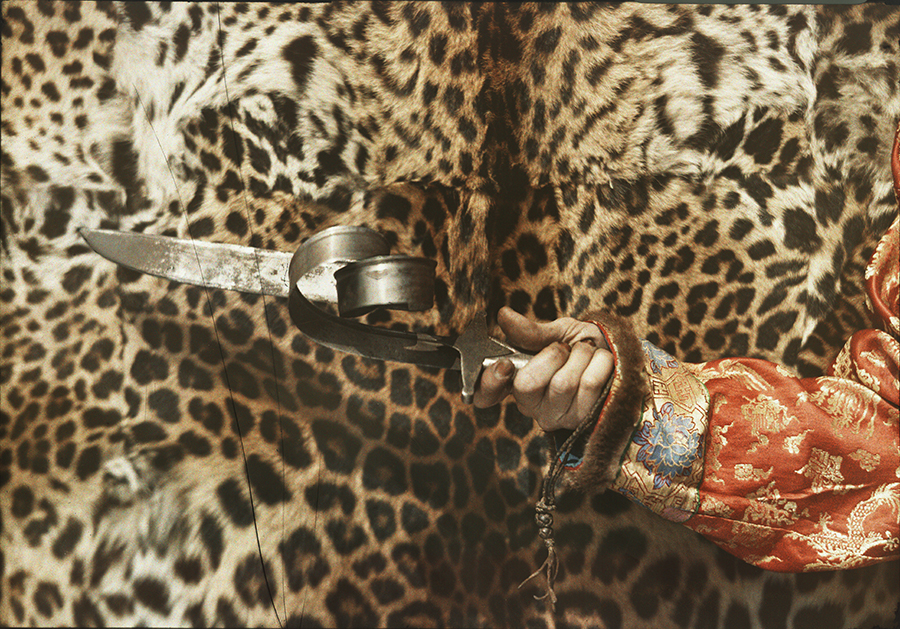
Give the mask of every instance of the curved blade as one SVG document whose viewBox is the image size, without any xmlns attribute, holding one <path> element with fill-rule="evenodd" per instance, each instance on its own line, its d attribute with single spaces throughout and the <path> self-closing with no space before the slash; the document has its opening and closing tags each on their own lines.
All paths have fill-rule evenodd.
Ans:
<svg viewBox="0 0 900 629">
<path fill-rule="evenodd" d="M 91 248 L 103 257 L 132 270 L 177 282 L 199 286 L 281 297 L 289 297 L 290 291 L 288 272 L 292 254 L 243 246 L 110 230 L 81 228 L 79 232 Z M 329 300 L 330 295 L 317 295 L 318 283 L 313 283 L 305 293 L 311 299 Z"/>
</svg>

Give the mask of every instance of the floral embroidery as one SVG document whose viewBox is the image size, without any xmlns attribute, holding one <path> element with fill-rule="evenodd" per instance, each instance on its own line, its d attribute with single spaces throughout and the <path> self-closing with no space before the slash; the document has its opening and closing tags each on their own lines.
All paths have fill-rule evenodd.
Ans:
<svg viewBox="0 0 900 629">
<path fill-rule="evenodd" d="M 730 508 L 726 503 L 710 495 L 705 495 L 702 500 L 700 511 L 706 515 L 715 515 L 727 518 L 731 516 L 734 512 L 734 509 Z"/>
<path fill-rule="evenodd" d="M 784 527 L 794 524 L 801 517 L 809 517 L 808 509 L 804 509 L 798 513 L 798 507 L 797 503 L 782 497 L 776 486 L 776 481 L 772 480 L 767 486 L 762 487 L 746 496 L 748 502 L 743 517 L 743 521 L 758 523 L 768 526 Z"/>
<path fill-rule="evenodd" d="M 721 469 L 722 465 L 719 461 L 719 456 L 723 448 L 728 445 L 728 440 L 725 435 L 733 424 L 728 424 L 724 426 L 713 426 L 710 433 L 709 446 L 710 444 L 708 478 L 713 482 L 725 483 L 725 481 L 717 476 L 718 471 Z"/>
<path fill-rule="evenodd" d="M 840 471 L 842 460 L 842 456 L 835 456 L 817 448 L 812 448 L 810 458 L 806 465 L 796 472 L 801 473 L 806 477 L 811 479 L 811 487 L 813 491 L 819 491 L 824 489 L 831 488 L 842 483 L 844 478 Z"/>
<path fill-rule="evenodd" d="M 741 407 L 742 416 L 751 426 L 752 435 L 757 438 L 757 442 L 753 443 L 748 450 L 748 453 L 753 453 L 760 447 L 768 447 L 769 439 L 765 433 L 779 433 L 790 423 L 796 421 L 796 418 L 788 414 L 788 409 L 781 401 L 770 396 L 761 394 L 753 399 L 743 397 L 748 402 Z"/>
<path fill-rule="evenodd" d="M 868 424 L 864 434 L 866 438 L 870 438 L 874 432 L 877 413 L 876 402 L 877 396 L 874 392 L 860 384 L 851 381 L 820 377 L 819 390 L 809 395 L 809 400 L 825 410 L 832 419 L 832 426 L 837 431 L 849 431 L 859 435 L 863 430 L 863 425 Z"/>
<path fill-rule="evenodd" d="M 759 391 L 768 391 L 772 389 L 760 374 L 752 369 L 739 363 L 738 359 L 722 359 L 709 363 L 695 364 L 685 363 L 681 365 L 690 372 L 701 382 L 705 384 L 712 380 L 725 378 L 749 389 Z"/>
<path fill-rule="evenodd" d="M 867 472 L 873 472 L 880 464 L 880 455 L 871 453 L 860 448 L 849 454 L 850 458 L 859 462 L 860 468 Z"/>
<path fill-rule="evenodd" d="M 783 441 L 783 449 L 790 454 L 799 454 L 800 451 L 799 446 L 805 438 L 807 434 L 811 432 L 811 429 L 807 429 L 796 435 L 789 437 L 785 437 Z"/>
<path fill-rule="evenodd" d="M 675 358 L 647 341 L 642 339 L 641 341 L 643 350 L 648 359 L 652 373 L 661 374 L 663 367 L 670 368 L 675 368 L 679 364 Z"/>
<path fill-rule="evenodd" d="M 697 459 L 702 437 L 694 428 L 691 418 L 676 414 L 672 402 L 666 402 L 661 409 L 651 409 L 655 422 L 644 421 L 634 441 L 639 447 L 636 458 L 654 475 L 654 488 L 669 487 L 674 477 L 690 475 L 693 462 Z"/>
<path fill-rule="evenodd" d="M 835 377 L 842 378 L 848 378 L 852 377 L 853 369 L 853 357 L 850 349 L 849 344 L 845 344 L 836 357 L 832 365 L 832 371 Z"/>
<path fill-rule="evenodd" d="M 766 480 L 772 473 L 775 467 L 771 466 L 766 470 L 754 468 L 752 464 L 746 463 L 739 463 L 734 466 L 734 473 L 735 479 L 743 481 Z"/>
<path fill-rule="evenodd" d="M 641 418 L 627 448 L 613 486 L 618 491 L 670 521 L 685 522 L 695 515 L 700 502 L 698 488 L 703 479 L 704 454 L 710 398 L 706 388 L 683 363 L 677 361 L 665 352 L 644 341 L 642 346 L 646 356 L 645 369 L 651 394 L 642 409 Z"/>
<path fill-rule="evenodd" d="M 795 420 L 794 416 L 789 415 L 787 407 L 778 399 L 764 395 L 759 395 L 755 399 L 743 398 L 748 401 L 742 408 L 742 416 L 752 424 L 755 433 L 762 432 L 779 432 L 788 424 Z"/>
<path fill-rule="evenodd" d="M 733 521 L 731 529 L 731 539 L 725 542 L 725 546 L 735 549 L 749 548 L 754 549 L 767 546 L 773 539 L 777 535 L 776 531 L 768 527 L 741 521 Z"/>
</svg>

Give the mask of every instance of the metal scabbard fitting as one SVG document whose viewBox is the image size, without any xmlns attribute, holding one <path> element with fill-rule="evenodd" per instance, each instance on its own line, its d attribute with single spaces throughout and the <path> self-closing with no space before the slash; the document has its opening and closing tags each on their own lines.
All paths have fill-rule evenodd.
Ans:
<svg viewBox="0 0 900 629">
<path fill-rule="evenodd" d="M 319 344 L 357 355 L 387 360 L 461 370 L 462 399 L 469 404 L 473 401 L 477 381 L 482 369 L 506 357 L 517 367 L 523 366 L 531 356 L 521 353 L 489 336 L 484 314 L 477 315 L 458 338 L 451 339 L 419 333 L 402 332 L 358 323 L 343 318 L 360 316 L 378 307 L 415 311 L 427 310 L 433 306 L 436 263 L 431 260 L 403 255 L 388 255 L 388 243 L 381 235 L 367 228 L 338 226 L 327 229 L 307 240 L 292 257 L 289 271 L 291 287 L 289 308 L 292 320 L 302 333 Z M 335 317 L 312 304 L 303 292 L 310 290 L 315 295 L 332 296 L 325 300 L 337 303 L 340 317 Z"/>
<path fill-rule="evenodd" d="M 310 238 L 300 246 L 292 258 L 289 270 L 290 283 L 289 310 L 293 322 L 304 335 L 322 345 L 361 356 L 451 369 L 457 358 L 457 353 L 434 337 L 372 326 L 341 318 L 347 316 L 358 316 L 379 307 L 408 310 L 424 310 L 433 306 L 434 261 L 402 255 L 396 256 L 388 255 L 389 245 L 379 233 L 364 227 L 337 226 L 325 230 Z M 312 282 L 316 283 L 315 295 L 333 295 L 325 300 L 337 304 L 341 317 L 335 316 L 315 306 L 304 294 Z"/>
</svg>

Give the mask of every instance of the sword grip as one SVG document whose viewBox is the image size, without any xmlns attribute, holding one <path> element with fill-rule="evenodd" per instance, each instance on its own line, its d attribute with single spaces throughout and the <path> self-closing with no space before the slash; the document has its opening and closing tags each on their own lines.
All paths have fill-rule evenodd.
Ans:
<svg viewBox="0 0 900 629">
<path fill-rule="evenodd" d="M 535 356 L 531 354 L 517 352 L 512 354 L 501 356 L 485 358 L 482 363 L 483 369 L 487 369 L 492 365 L 504 359 L 510 360 L 513 364 L 517 371 L 522 368 Z"/>
</svg>

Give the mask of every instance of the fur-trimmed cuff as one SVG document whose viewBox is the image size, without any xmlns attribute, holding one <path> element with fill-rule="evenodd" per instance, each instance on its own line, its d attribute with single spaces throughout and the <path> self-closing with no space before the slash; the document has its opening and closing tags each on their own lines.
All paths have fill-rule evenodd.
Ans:
<svg viewBox="0 0 900 629">
<path fill-rule="evenodd" d="M 563 475 L 562 484 L 580 491 L 599 491 L 611 484 L 616 477 L 622 456 L 640 419 L 644 402 L 650 392 L 644 368 L 645 361 L 640 341 L 629 321 L 609 312 L 601 311 L 586 314 L 581 320 L 591 321 L 600 327 L 613 355 L 615 363 L 612 386 L 606 399 L 598 404 L 591 414 L 598 417 L 584 447 L 583 459 L 578 467 Z"/>
</svg>

